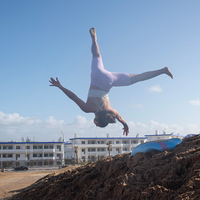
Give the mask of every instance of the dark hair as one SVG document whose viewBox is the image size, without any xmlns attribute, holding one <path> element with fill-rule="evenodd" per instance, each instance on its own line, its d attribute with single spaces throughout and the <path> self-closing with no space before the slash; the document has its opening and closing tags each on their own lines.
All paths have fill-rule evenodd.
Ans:
<svg viewBox="0 0 200 200">
<path fill-rule="evenodd" d="M 98 116 L 97 120 L 98 122 L 98 126 L 101 127 L 105 127 L 110 123 L 115 123 L 116 121 L 114 116 L 108 111 L 100 111 L 96 113 L 96 116 Z"/>
</svg>

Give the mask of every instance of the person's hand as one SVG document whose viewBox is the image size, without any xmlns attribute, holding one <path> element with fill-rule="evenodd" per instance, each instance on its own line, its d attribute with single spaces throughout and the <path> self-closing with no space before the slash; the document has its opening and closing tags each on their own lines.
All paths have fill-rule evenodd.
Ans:
<svg viewBox="0 0 200 200">
<path fill-rule="evenodd" d="M 52 77 L 51 77 L 49 81 L 52 85 L 48 85 L 51 86 L 61 87 L 62 86 L 59 81 L 57 77 L 55 81 Z"/>
<path fill-rule="evenodd" d="M 127 124 L 126 123 L 123 129 L 124 131 L 123 130 L 123 135 L 125 135 L 125 133 L 127 137 L 128 136 L 129 130 L 129 128 Z"/>
</svg>

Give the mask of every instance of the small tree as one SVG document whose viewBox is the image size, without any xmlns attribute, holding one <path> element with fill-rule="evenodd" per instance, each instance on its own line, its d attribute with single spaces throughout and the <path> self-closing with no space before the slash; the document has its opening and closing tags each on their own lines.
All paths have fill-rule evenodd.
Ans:
<svg viewBox="0 0 200 200">
<path fill-rule="evenodd" d="M 79 165 L 78 150 L 78 146 L 73 147 L 75 148 L 76 157 L 77 161 L 77 165 Z"/>
<path fill-rule="evenodd" d="M 111 160 L 110 152 L 111 148 L 112 147 L 111 142 L 107 142 L 106 144 L 108 145 L 109 156 L 109 160 Z"/>
</svg>

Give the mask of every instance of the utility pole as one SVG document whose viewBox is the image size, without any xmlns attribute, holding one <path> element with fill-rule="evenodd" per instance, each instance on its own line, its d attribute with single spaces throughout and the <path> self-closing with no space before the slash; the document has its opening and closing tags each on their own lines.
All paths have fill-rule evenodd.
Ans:
<svg viewBox="0 0 200 200">
<path fill-rule="evenodd" d="M 62 166 L 65 166 L 65 162 L 64 151 L 64 134 L 61 130 L 61 132 L 63 135 L 63 151 L 62 162 Z"/>
</svg>

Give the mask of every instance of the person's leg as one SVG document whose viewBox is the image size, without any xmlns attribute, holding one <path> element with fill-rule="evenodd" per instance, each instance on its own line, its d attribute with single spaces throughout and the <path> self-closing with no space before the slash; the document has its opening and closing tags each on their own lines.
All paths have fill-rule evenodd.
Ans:
<svg viewBox="0 0 200 200">
<path fill-rule="evenodd" d="M 144 81 L 155 77 L 162 74 L 165 74 L 169 76 L 173 79 L 173 76 L 171 72 L 170 72 L 168 67 L 165 67 L 165 68 L 153 71 L 151 71 L 139 74 L 129 74 L 131 80 L 131 84 L 132 84 L 136 83 L 140 81 Z"/>
<path fill-rule="evenodd" d="M 93 55 L 93 59 L 95 57 L 101 57 L 101 56 L 98 45 L 97 40 L 96 32 L 94 28 L 91 28 L 90 31 L 89 30 L 92 40 L 92 44 L 91 51 Z"/>
</svg>

